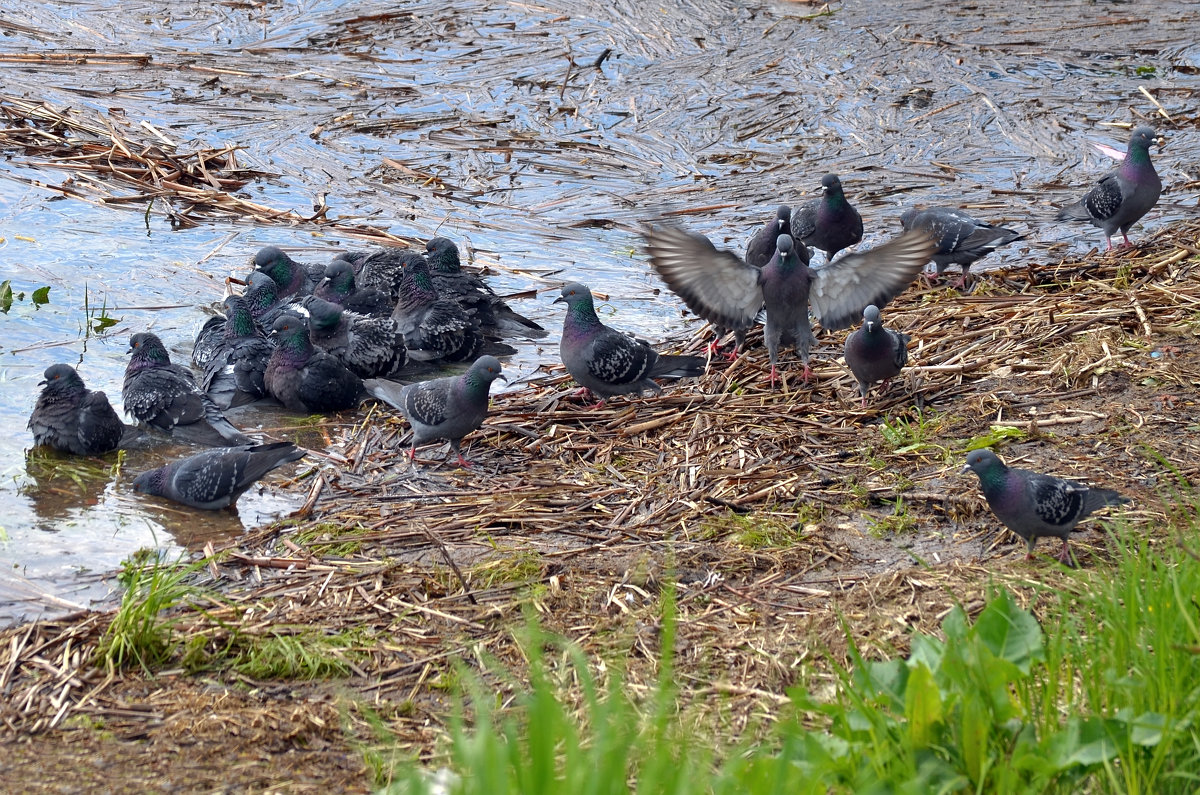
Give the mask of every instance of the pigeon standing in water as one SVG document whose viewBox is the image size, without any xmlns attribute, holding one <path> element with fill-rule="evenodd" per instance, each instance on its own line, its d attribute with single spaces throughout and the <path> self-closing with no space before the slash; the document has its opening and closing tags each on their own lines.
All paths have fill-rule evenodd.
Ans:
<svg viewBox="0 0 1200 795">
<path fill-rule="evenodd" d="M 392 382 L 372 379 L 363 383 L 369 393 L 401 411 L 412 425 L 412 445 L 410 449 L 410 459 L 414 459 L 417 445 L 446 438 L 460 465 L 469 466 L 460 449 L 461 440 L 465 435 L 481 426 L 487 412 L 491 384 L 498 378 L 508 381 L 501 371 L 501 363 L 494 356 L 486 355 L 476 360 L 464 374 L 403 385 Z"/>
<path fill-rule="evenodd" d="M 37 399 L 27 426 L 32 433 L 35 445 L 46 445 L 60 451 L 78 455 L 98 455 L 116 449 L 126 433 L 133 430 L 122 423 L 103 391 L 90 391 L 72 366 L 60 363 L 48 367 L 40 384 L 43 388 Z"/>
<path fill-rule="evenodd" d="M 313 414 L 342 411 L 356 407 L 364 391 L 361 379 L 328 354 L 315 348 L 311 342 L 308 322 L 304 317 L 285 311 L 275 321 L 272 327 L 272 335 L 276 342 L 276 348 L 268 362 L 263 381 L 269 394 L 291 410 Z"/>
<path fill-rule="evenodd" d="M 439 237 L 430 240 L 426 246 L 426 257 L 434 285 L 440 296 L 454 299 L 467 309 L 475 311 L 475 317 L 483 333 L 501 336 L 519 335 L 527 337 L 540 338 L 547 336 L 546 330 L 537 323 L 512 310 L 479 276 L 463 269 L 457 245 L 449 238 Z"/>
<path fill-rule="evenodd" d="M 844 349 L 845 359 L 859 386 L 862 407 L 866 408 L 866 397 L 872 384 L 881 381 L 886 391 L 890 379 L 898 375 L 908 359 L 907 348 L 910 336 L 884 327 L 877 307 L 870 305 L 863 311 L 863 326 L 847 336 Z"/>
<path fill-rule="evenodd" d="M 306 266 L 296 262 L 276 246 L 268 246 L 259 250 L 254 258 L 255 268 L 271 278 L 277 285 L 279 298 L 298 298 L 311 294 L 316 285 L 324 275 L 323 269 L 316 266 Z"/>
<path fill-rule="evenodd" d="M 332 355 L 342 364 L 361 378 L 389 377 L 399 372 L 407 363 L 407 354 L 403 337 L 391 317 L 369 317 L 346 311 L 335 304 L 314 297 L 305 304 L 309 312 L 310 339 L 316 347 Z"/>
<path fill-rule="evenodd" d="M 602 324 L 596 313 L 590 288 L 578 283 L 570 283 L 562 287 L 561 294 L 554 303 L 567 303 L 560 346 L 560 356 L 567 370 L 583 389 L 595 394 L 601 405 L 607 397 L 619 394 L 640 393 L 648 389 L 658 394 L 662 390 L 652 379 L 659 377 L 675 378 L 700 376 L 704 372 L 705 358 L 697 356 L 659 355 L 648 344 Z"/>
<path fill-rule="evenodd" d="M 1070 565 L 1068 535 L 1078 523 L 1099 508 L 1127 503 L 1128 499 L 1113 490 L 1089 487 L 1075 482 L 1022 469 L 1008 467 L 991 450 L 979 449 L 969 453 L 961 473 L 974 471 L 978 477 L 984 495 L 992 511 L 1003 524 L 1027 542 L 1027 557 L 1032 558 L 1035 543 L 1041 536 L 1053 536 L 1063 540 L 1058 560 Z"/>
<path fill-rule="evenodd" d="M 1103 230 L 1109 251 L 1112 247 L 1111 238 L 1118 231 L 1123 235 L 1125 247 L 1131 245 L 1127 235 L 1128 229 L 1148 212 L 1157 202 L 1161 193 L 1162 184 L 1151 160 L 1148 147 L 1155 142 L 1155 130 L 1147 126 L 1138 126 L 1132 133 L 1124 159 L 1118 168 L 1104 176 L 1081 200 L 1061 209 L 1057 216 L 1059 220 L 1078 220 L 1087 221 Z"/>
<path fill-rule="evenodd" d="M 458 362 L 473 359 L 483 343 L 473 313 L 451 299 L 440 296 L 434 285 L 428 266 L 422 256 L 404 262 L 399 298 L 392 316 L 403 336 L 411 358 L 420 361 Z"/>
<path fill-rule="evenodd" d="M 326 268 L 324 278 L 314 289 L 313 295 L 357 314 L 375 317 L 389 317 L 394 307 L 394 302 L 389 293 L 370 287 L 361 287 L 357 285 L 352 265 L 344 259 L 334 259 Z"/>
<path fill-rule="evenodd" d="M 133 482 L 133 489 L 154 496 L 160 496 L 194 508 L 209 510 L 231 507 L 242 494 L 267 473 L 283 464 L 302 458 L 307 452 L 290 442 L 279 442 L 266 444 L 205 451 L 142 473 Z"/>
<path fill-rule="evenodd" d="M 231 295 L 224 302 L 226 314 L 219 345 L 215 346 L 201 381 L 201 387 L 221 409 L 244 405 L 261 399 L 267 396 L 263 379 L 266 365 L 274 347 L 256 323 L 243 296 Z"/>
<path fill-rule="evenodd" d="M 823 176 L 821 181 L 822 187 L 820 197 L 806 203 L 796 210 L 791 223 L 793 236 L 807 246 L 824 251 L 829 261 L 841 250 L 859 243 L 863 236 L 863 225 L 861 215 L 846 199 L 838 176 L 831 173 Z"/>
<path fill-rule="evenodd" d="M 714 325 L 741 331 L 749 327 L 765 304 L 766 312 L 765 340 L 771 364 L 770 383 L 777 381 L 778 346 L 789 341 L 795 344 L 804 366 L 804 381 L 810 377 L 809 354 L 814 339 L 809 318 L 809 306 L 827 331 L 845 328 L 871 303 L 881 308 L 910 284 L 936 247 L 925 232 L 913 230 L 869 250 L 853 252 L 814 270 L 806 265 L 791 236 L 779 235 L 775 254 L 764 268 L 757 268 L 728 251 L 717 250 L 708 239 L 671 226 L 651 227 L 644 233 L 652 267 L 688 308 Z"/>
<path fill-rule="evenodd" d="M 998 247 L 1024 237 L 1020 232 L 979 221 L 958 209 L 947 207 L 932 207 L 925 209 L 910 208 L 901 215 L 901 224 L 905 230 L 917 229 L 926 231 L 938 245 L 930 257 L 936 266 L 936 272 L 939 277 L 949 264 L 959 264 L 963 276 L 957 286 L 962 287 L 966 285 L 971 264 L 994 251 Z"/>
<path fill-rule="evenodd" d="M 216 446 L 253 444 L 254 440 L 242 433 L 231 424 L 210 397 L 199 388 L 192 373 L 184 367 L 172 363 L 167 351 L 158 337 L 152 333 L 140 332 L 131 336 L 129 351 L 131 355 L 124 377 L 122 396 L 126 412 L 144 424 L 186 441 Z"/>
</svg>

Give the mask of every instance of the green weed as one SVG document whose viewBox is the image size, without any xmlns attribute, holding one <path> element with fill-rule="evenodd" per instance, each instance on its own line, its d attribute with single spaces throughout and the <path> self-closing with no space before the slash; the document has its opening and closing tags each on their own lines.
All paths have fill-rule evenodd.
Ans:
<svg viewBox="0 0 1200 795">
<path fill-rule="evenodd" d="M 241 650 L 233 662 L 233 668 L 243 674 L 255 679 L 280 679 L 309 680 L 342 677 L 348 676 L 351 672 L 352 649 L 358 640 L 353 634 L 341 633 L 330 635 L 305 629 L 291 633 L 284 627 L 264 636 L 239 636 Z"/>
<path fill-rule="evenodd" d="M 180 604 L 197 590 L 185 581 L 204 564 L 204 560 L 185 565 L 180 562 L 165 564 L 154 551 L 142 550 L 124 563 L 118 579 L 126 588 L 121 604 L 97 646 L 95 659 L 98 664 L 109 670 L 125 668 L 137 664 L 147 673 L 169 660 L 178 642 L 172 630 L 179 619 L 163 615 L 167 611 Z"/>
</svg>

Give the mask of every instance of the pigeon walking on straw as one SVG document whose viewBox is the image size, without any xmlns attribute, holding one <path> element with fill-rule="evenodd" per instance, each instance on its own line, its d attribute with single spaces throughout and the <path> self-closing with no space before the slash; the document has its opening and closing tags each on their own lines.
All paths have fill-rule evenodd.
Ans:
<svg viewBox="0 0 1200 795">
<path fill-rule="evenodd" d="M 1091 488 L 1079 483 L 1023 469 L 1007 467 L 991 450 L 979 449 L 969 453 L 961 473 L 974 471 L 978 477 L 984 495 L 992 511 L 1003 524 L 1027 542 L 1027 557 L 1032 558 L 1036 539 L 1045 536 L 1060 537 L 1062 544 L 1058 559 L 1070 566 L 1068 535 L 1079 522 L 1100 508 L 1130 502 L 1127 498 L 1112 490 L 1100 488 Z"/>
<path fill-rule="evenodd" d="M 563 285 L 560 296 L 553 303 L 566 303 L 567 307 L 560 344 L 560 356 L 570 375 L 586 390 L 597 396 L 599 406 L 610 396 L 646 391 L 661 392 L 661 387 L 652 379 L 660 377 L 674 378 L 699 376 L 703 374 L 706 359 L 698 356 L 660 355 L 646 343 L 607 326 L 598 319 L 590 289 L 578 282 Z"/>
<path fill-rule="evenodd" d="M 882 307 L 911 283 L 936 246 L 924 231 L 909 231 L 870 250 L 852 252 L 818 269 L 807 267 L 792 236 L 779 235 L 775 254 L 764 268 L 757 268 L 728 251 L 719 250 L 706 238 L 672 226 L 651 227 L 644 233 L 651 264 L 671 290 L 694 312 L 716 326 L 742 331 L 751 325 L 765 304 L 766 314 L 765 339 L 771 364 L 770 383 L 777 381 L 778 348 L 788 341 L 795 345 L 803 362 L 805 382 L 810 376 L 809 353 L 814 341 L 809 318 L 809 305 L 826 330 L 846 328 L 869 304 Z"/>
<path fill-rule="evenodd" d="M 154 496 L 160 496 L 194 508 L 209 510 L 231 507 L 242 494 L 270 471 L 286 463 L 302 458 L 306 451 L 288 442 L 209 450 L 181 459 L 142 473 L 133 482 L 133 489 Z"/>
<path fill-rule="evenodd" d="M 979 221 L 958 209 L 947 207 L 931 207 L 926 209 L 911 208 L 902 214 L 900 220 L 904 229 L 924 230 L 937 242 L 937 248 L 930 256 L 936 267 L 936 273 L 939 277 L 951 263 L 961 266 L 962 275 L 957 287 L 966 286 L 970 265 L 999 247 L 1023 237 L 1020 232 Z"/>
<path fill-rule="evenodd" d="M 898 375 L 908 360 L 907 345 L 910 340 L 908 335 L 886 328 L 882 323 L 879 309 L 871 304 L 863 311 L 863 326 L 847 336 L 844 349 L 846 362 L 857 381 L 861 397 L 861 405 L 865 409 L 867 395 L 872 384 L 882 381 L 886 391 L 890 379 Z"/>
<path fill-rule="evenodd" d="M 408 420 L 412 427 L 412 444 L 409 458 L 415 460 L 417 445 L 442 439 L 448 440 L 460 466 L 471 466 L 462 455 L 460 447 L 462 438 L 481 426 L 487 412 L 491 384 L 498 378 L 508 381 L 501 371 L 501 363 L 494 356 L 486 355 L 476 360 L 464 374 L 404 385 L 389 381 L 370 379 L 363 383 L 371 395 L 398 409 Z"/>
<path fill-rule="evenodd" d="M 99 455 L 118 448 L 126 432 L 134 431 L 120 420 L 104 392 L 89 390 L 74 368 L 66 364 L 53 364 L 45 370 L 40 384 L 43 388 L 37 399 L 27 426 L 33 435 L 35 445 L 46 445 L 60 451 L 78 455 Z"/>
<path fill-rule="evenodd" d="M 1161 193 L 1162 184 L 1150 158 L 1149 146 L 1155 142 L 1155 130 L 1147 126 L 1140 126 L 1133 130 L 1125 157 L 1119 167 L 1106 175 L 1080 200 L 1059 210 L 1058 219 L 1087 221 L 1103 230 L 1106 237 L 1108 251 L 1112 249 L 1111 237 L 1119 231 L 1124 239 L 1124 246 L 1131 245 L 1127 233 L 1130 227 L 1147 213 L 1157 202 Z"/>
</svg>

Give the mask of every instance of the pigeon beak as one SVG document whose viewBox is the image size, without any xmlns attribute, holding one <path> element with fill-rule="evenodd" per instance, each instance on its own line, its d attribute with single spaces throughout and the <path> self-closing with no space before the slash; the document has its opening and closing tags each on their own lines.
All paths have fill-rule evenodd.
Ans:
<svg viewBox="0 0 1200 795">
<path fill-rule="evenodd" d="M 874 321 L 865 321 L 864 324 L 865 329 L 868 333 L 873 332 L 874 328 Z"/>
<path fill-rule="evenodd" d="M 46 379 L 42 379 L 44 380 L 39 381 L 37 385 L 40 386 L 44 386 L 48 384 L 50 380 Z"/>
<path fill-rule="evenodd" d="M 502 374 L 497 374 L 497 378 L 502 379 L 507 385 L 509 382 L 509 380 L 505 375 L 501 373 Z"/>
<path fill-rule="evenodd" d="M 566 297 L 561 295 L 555 299 L 552 303 L 556 304 L 559 303 L 565 303 L 566 301 Z"/>
<path fill-rule="evenodd" d="M 968 464 L 962 467 L 959 471 L 959 474 L 965 474 L 971 471 L 971 466 Z"/>
</svg>

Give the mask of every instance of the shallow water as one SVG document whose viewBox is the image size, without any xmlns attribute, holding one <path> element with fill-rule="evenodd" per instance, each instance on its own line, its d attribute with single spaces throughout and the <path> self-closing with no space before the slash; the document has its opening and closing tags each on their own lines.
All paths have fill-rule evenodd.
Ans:
<svg viewBox="0 0 1200 795">
<path fill-rule="evenodd" d="M 1068 2 L 1023 9 L 991 0 L 947 7 L 911 2 L 833 4 L 833 14 L 805 20 L 821 7 L 797 3 L 588 4 L 568 2 L 513 4 L 470 0 L 448 3 L 290 2 L 256 5 L 81 2 L 9 13 L 0 25 L 0 61 L 8 94 L 107 119 L 131 140 L 157 142 L 143 121 L 187 149 L 237 144 L 240 164 L 271 174 L 238 191 L 254 202 L 307 216 L 322 195 L 332 218 L 422 240 L 440 233 L 459 240 L 501 293 L 552 287 L 575 278 L 612 297 L 607 311 L 621 327 L 660 339 L 688 321 L 645 266 L 634 230 L 639 221 L 670 211 L 720 245 L 740 249 L 750 231 L 782 201 L 796 203 L 813 194 L 824 171 L 836 171 L 867 222 L 869 243 L 896 232 L 900 210 L 911 203 L 950 204 L 1030 234 L 989 260 L 994 267 L 1053 261 L 1103 243 L 1098 229 L 1049 223 L 1055 210 L 1113 165 L 1092 144 L 1125 145 L 1123 124 L 1159 114 L 1140 88 L 1150 92 L 1177 123 L 1157 119 L 1169 140 L 1155 160 L 1168 191 L 1133 237 L 1195 212 L 1199 48 L 1192 39 L 1194 5 Z M 129 492 L 130 475 L 183 450 L 168 446 L 131 452 L 114 475 L 115 457 L 47 477 L 44 466 L 27 467 L 25 422 L 46 365 L 67 360 L 118 406 L 129 333 L 152 328 L 183 361 L 204 312 L 262 244 L 280 244 L 302 259 L 327 259 L 334 247 L 362 247 L 360 239 L 311 224 L 254 225 L 220 212 L 181 232 L 166 220 L 164 199 L 106 206 L 103 199 L 132 193 L 98 176 L 39 165 L 54 158 L 12 148 L 0 174 L 0 250 L 15 291 L 51 285 L 49 305 L 18 301 L 0 321 L 0 497 L 9 507 L 0 521 L 0 623 L 87 605 L 108 595 L 113 567 L 139 547 L 195 548 L 292 510 L 303 498 L 274 488 L 245 495 L 236 516 L 177 510 Z M 507 368 L 526 378 L 557 355 L 553 337 L 544 344 L 524 344 Z M 515 306 L 553 330 L 561 317 L 544 294 Z M 287 429 L 287 417 L 248 411 L 236 419 L 248 428 Z M 120 320 L 102 336 L 88 335 L 86 306 Z M 27 62 L 28 54 L 76 52 L 87 62 Z M 68 198 L 29 181 L 67 185 L 92 201 Z M 146 53 L 145 63 L 96 59 L 97 55 Z"/>
</svg>

